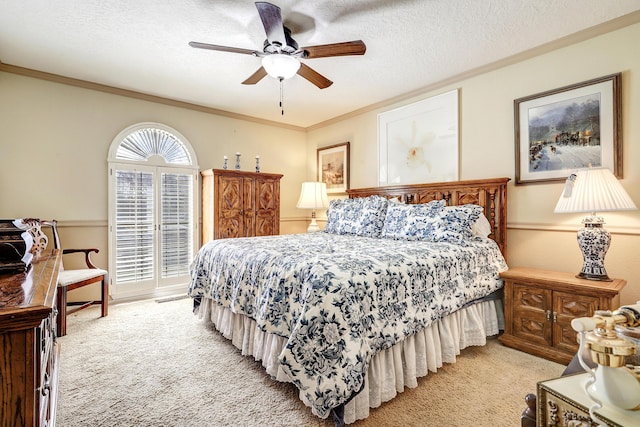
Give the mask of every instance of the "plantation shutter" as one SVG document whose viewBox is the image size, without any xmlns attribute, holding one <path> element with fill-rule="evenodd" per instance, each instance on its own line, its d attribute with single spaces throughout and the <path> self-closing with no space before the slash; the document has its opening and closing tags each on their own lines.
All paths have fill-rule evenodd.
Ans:
<svg viewBox="0 0 640 427">
<path fill-rule="evenodd" d="M 116 283 L 125 283 L 154 279 L 154 244 L 153 240 L 154 232 L 154 176 L 152 172 L 117 170 L 115 174 L 116 184 L 115 228 L 116 276 Z"/>
<path fill-rule="evenodd" d="M 161 269 L 162 278 L 175 277 L 188 274 L 190 264 L 193 254 L 193 239 L 194 235 L 192 214 L 193 210 L 193 176 L 189 174 L 162 173 L 161 184 L 161 252 L 162 256 Z"/>
</svg>

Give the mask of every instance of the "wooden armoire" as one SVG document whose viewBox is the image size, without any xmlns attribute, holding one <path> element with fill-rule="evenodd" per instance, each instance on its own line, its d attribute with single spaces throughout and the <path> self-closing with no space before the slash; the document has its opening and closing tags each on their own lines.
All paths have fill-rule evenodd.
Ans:
<svg viewBox="0 0 640 427">
<path fill-rule="evenodd" d="M 202 178 L 202 244 L 214 239 L 274 235 L 279 234 L 280 211 L 280 180 L 283 175 L 279 174 L 248 172 L 244 171 L 220 169 L 209 169 L 201 172 Z"/>
</svg>

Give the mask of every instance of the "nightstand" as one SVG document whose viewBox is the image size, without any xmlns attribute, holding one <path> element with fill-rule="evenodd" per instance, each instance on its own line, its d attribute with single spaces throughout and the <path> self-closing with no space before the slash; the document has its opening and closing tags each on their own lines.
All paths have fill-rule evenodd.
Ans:
<svg viewBox="0 0 640 427">
<path fill-rule="evenodd" d="M 616 279 L 609 281 L 595 281 L 576 278 L 574 274 L 527 268 L 517 267 L 499 274 L 504 281 L 505 330 L 499 339 L 505 345 L 567 365 L 578 350 L 577 335 L 570 325 L 572 318 L 592 316 L 596 310 L 614 310 L 620 306 L 620 292 L 626 284 L 626 280 Z"/>
<path fill-rule="evenodd" d="M 589 408 L 594 404 L 584 391 L 584 386 L 590 374 L 582 373 L 545 381 L 537 383 L 537 426 L 567 426 L 571 425 L 582 426 L 594 425 L 589 415 Z M 640 426 L 640 411 L 624 410 L 610 405 L 606 405 L 595 411 L 596 415 L 609 426 L 619 427 L 626 426 Z"/>
</svg>

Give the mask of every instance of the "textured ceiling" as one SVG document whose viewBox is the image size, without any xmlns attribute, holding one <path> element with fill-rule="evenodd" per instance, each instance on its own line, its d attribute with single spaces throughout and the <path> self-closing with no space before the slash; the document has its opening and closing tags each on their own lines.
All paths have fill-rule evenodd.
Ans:
<svg viewBox="0 0 640 427">
<path fill-rule="evenodd" d="M 284 82 L 284 116 L 278 106 L 280 91 L 278 80 L 267 77 L 254 86 L 240 84 L 260 66 L 260 59 L 247 55 L 190 48 L 187 43 L 195 41 L 261 51 L 265 33 L 253 2 L 242 0 L 1 0 L 0 5 L 0 62 L 12 65 L 200 105 L 226 111 L 301 127 L 308 127 L 347 113 L 432 86 L 446 79 L 487 65 L 640 10 L 640 0 L 442 0 L 346 1 L 272 0 L 281 7 L 284 21 L 292 30 L 294 39 L 302 46 L 357 40 L 363 40 L 367 47 L 366 55 L 302 60 L 335 83 L 322 91 L 298 75 Z"/>
</svg>

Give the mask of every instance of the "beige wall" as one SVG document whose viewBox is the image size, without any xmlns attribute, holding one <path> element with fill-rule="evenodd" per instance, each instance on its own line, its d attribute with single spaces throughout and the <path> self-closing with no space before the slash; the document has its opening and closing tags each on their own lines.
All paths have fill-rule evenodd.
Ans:
<svg viewBox="0 0 640 427">
<path fill-rule="evenodd" d="M 456 88 L 460 89 L 460 180 L 500 176 L 514 177 L 513 99 L 617 72 L 623 72 L 623 117 L 624 185 L 636 204 L 640 204 L 640 55 L 635 54 L 640 36 L 639 23 L 581 43 L 450 84 L 353 117 L 304 132 L 236 119 L 0 72 L 0 218 L 36 216 L 61 220 L 60 232 L 64 240 L 78 246 L 98 246 L 104 249 L 96 259 L 100 265 L 107 265 L 107 153 L 113 138 L 123 129 L 135 123 L 150 121 L 166 124 L 181 132 L 195 148 L 201 169 L 219 166 L 223 155 L 241 152 L 249 158 L 259 154 L 264 172 L 284 173 L 282 185 L 281 229 L 283 233 L 305 231 L 308 213 L 295 208 L 301 181 L 316 178 L 316 148 L 346 141 L 351 142 L 351 188 L 377 186 L 377 113 Z M 517 186 L 511 183 L 509 189 L 509 264 L 578 272 L 581 267 L 581 256 L 575 240 L 575 232 L 580 226 L 581 215 L 554 214 L 553 210 L 563 184 L 548 184 Z M 605 214 L 609 229 L 615 234 L 607 259 L 609 275 L 629 280 L 622 297 L 623 304 L 640 300 L 640 212 Z M 254 166 L 243 162 L 244 170 Z"/>
<path fill-rule="evenodd" d="M 310 179 L 315 171 L 315 148 L 346 141 L 351 142 L 351 184 L 352 188 L 377 186 L 377 113 L 458 88 L 460 93 L 460 179 L 503 177 L 515 178 L 514 121 L 513 101 L 520 97 L 619 72 L 623 73 L 623 136 L 624 178 L 621 183 L 640 207 L 640 88 L 640 55 L 635 54 L 640 36 L 640 24 L 636 24 L 565 48 L 453 83 L 342 121 L 311 130 L 308 135 Z M 583 261 L 574 235 L 584 214 L 554 214 L 553 210 L 563 186 L 559 183 L 515 186 L 512 181 L 509 186 L 508 243 L 508 261 L 511 266 L 528 266 L 578 273 Z M 613 236 L 612 246 L 606 258 L 606 265 L 610 276 L 623 278 L 629 281 L 622 295 L 623 304 L 632 303 L 640 299 L 640 211 L 625 213 L 608 213 L 604 215 Z"/>
<path fill-rule="evenodd" d="M 281 184 L 281 213 L 283 233 L 306 231 L 308 213 L 295 208 L 301 183 L 306 178 L 307 170 L 303 160 L 307 149 L 305 132 L 190 110 L 8 73 L 0 73 L 0 218 L 34 217 L 58 219 L 61 237 L 65 247 L 99 247 L 101 251 L 94 259 L 99 266 L 108 267 L 107 253 L 108 187 L 107 158 L 110 145 L 118 133 L 132 124 L 143 122 L 158 122 L 170 126 L 186 137 L 195 150 L 200 168 L 222 167 L 223 154 L 232 157 L 237 152 L 243 153 L 242 170 L 255 169 L 255 155 L 260 155 L 262 171 L 284 174 Z M 64 258 L 73 266 L 82 261 Z"/>
</svg>

